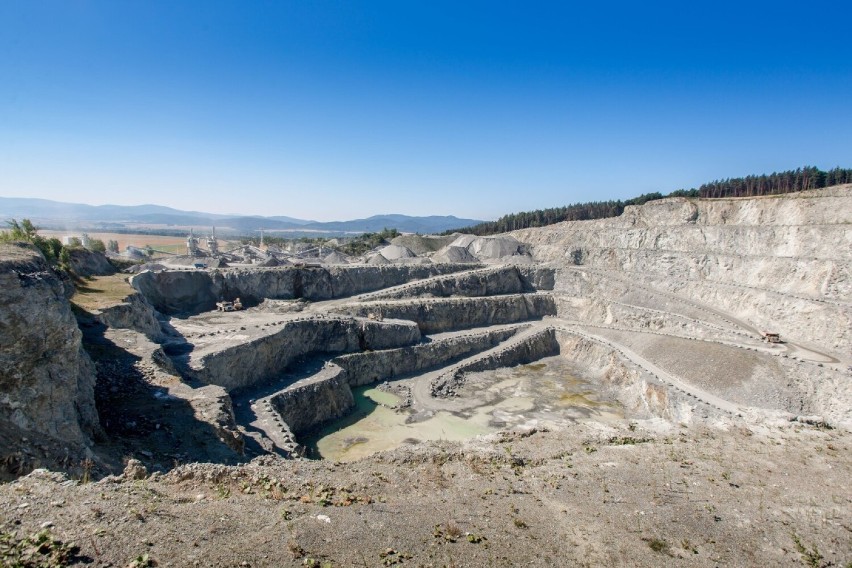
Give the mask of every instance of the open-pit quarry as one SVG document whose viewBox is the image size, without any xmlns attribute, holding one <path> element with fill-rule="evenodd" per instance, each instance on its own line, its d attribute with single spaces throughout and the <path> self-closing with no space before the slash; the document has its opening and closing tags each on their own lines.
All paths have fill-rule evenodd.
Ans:
<svg viewBox="0 0 852 568">
<path fill-rule="evenodd" d="M 786 565 L 843 566 L 852 561 L 852 224 L 852 186 L 780 196 L 732 199 L 669 198 L 630 208 L 617 218 L 563 223 L 494 237 L 462 236 L 419 254 L 388 251 L 381 262 L 287 266 L 146 270 L 131 277 L 121 301 L 71 309 L 43 262 L 28 248 L 4 251 L 3 421 L 6 474 L 19 479 L 0 488 L 1 522 L 24 532 L 46 527 L 79 546 L 78 558 L 106 565 L 124 565 L 143 554 L 165 566 L 324 566 Z M 244 310 L 219 311 L 216 303 L 239 299 Z M 40 390 L 61 374 L 67 392 Z"/>
</svg>

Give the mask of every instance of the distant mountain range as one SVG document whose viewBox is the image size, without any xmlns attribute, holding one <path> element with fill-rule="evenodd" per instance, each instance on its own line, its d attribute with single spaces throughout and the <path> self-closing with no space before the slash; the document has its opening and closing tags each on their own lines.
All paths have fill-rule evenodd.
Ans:
<svg viewBox="0 0 852 568">
<path fill-rule="evenodd" d="M 283 216 L 241 216 L 214 214 L 196 211 L 185 211 L 157 205 L 120 206 L 116 205 L 105 205 L 97 206 L 59 202 L 45 199 L 0 197 L 0 220 L 28 218 L 46 228 L 131 229 L 144 225 L 147 230 L 159 228 L 174 230 L 192 227 L 207 228 L 215 226 L 218 232 L 244 234 L 258 231 L 262 229 L 272 232 L 285 232 L 297 234 L 316 233 L 334 234 L 376 232 L 386 228 L 394 228 L 402 232 L 432 233 L 479 224 L 479 220 L 458 218 L 454 216 L 411 216 L 395 214 L 386 214 L 348 221 L 320 222 Z"/>
</svg>

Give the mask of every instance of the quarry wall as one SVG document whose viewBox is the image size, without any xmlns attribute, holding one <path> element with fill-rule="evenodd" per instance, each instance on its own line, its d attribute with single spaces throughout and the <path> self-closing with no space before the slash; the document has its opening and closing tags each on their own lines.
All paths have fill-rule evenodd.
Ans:
<svg viewBox="0 0 852 568">
<path fill-rule="evenodd" d="M 430 343 L 396 349 L 346 355 L 335 358 L 318 374 L 296 383 L 272 397 L 271 404 L 294 434 L 301 435 L 327 422 L 347 415 L 355 405 L 351 387 L 367 384 L 380 380 L 445 364 L 453 359 L 488 349 L 519 332 L 514 328 L 448 338 Z M 553 330 L 542 330 L 502 350 L 496 355 L 484 357 L 476 363 L 464 366 L 464 370 L 480 370 L 531 362 L 558 352 Z"/>
<path fill-rule="evenodd" d="M 198 355 L 194 353 L 173 357 L 173 361 L 190 375 L 206 383 L 218 385 L 230 390 L 251 386 L 283 372 L 297 358 L 310 353 L 326 352 L 330 353 L 360 351 L 368 349 L 386 349 L 417 343 L 421 337 L 417 327 L 413 322 L 386 320 L 382 322 L 344 317 L 314 317 L 287 321 L 278 331 Z"/>
<path fill-rule="evenodd" d="M 0 451 L 15 451 L 20 447 L 21 437 L 45 437 L 74 446 L 87 446 L 100 430 L 94 398 L 95 373 L 93 364 L 81 346 L 82 335 L 67 300 L 63 284 L 47 264 L 41 254 L 31 246 L 0 245 L 0 428 L 3 434 L 0 438 Z"/>
<path fill-rule="evenodd" d="M 114 329 L 129 329 L 137 331 L 154 341 L 160 341 L 165 337 L 161 325 L 153 308 L 141 294 L 135 293 L 128 296 L 123 302 L 96 311 L 91 314 L 102 324 Z"/>
<path fill-rule="evenodd" d="M 473 333 L 400 348 L 373 352 L 354 353 L 340 356 L 334 359 L 334 363 L 346 371 L 348 385 L 353 386 L 364 385 L 424 370 L 470 354 L 479 352 L 492 347 L 517 333 L 518 328 L 510 328 L 477 333 Z"/>
<path fill-rule="evenodd" d="M 510 265 L 434 278 L 420 282 L 416 281 L 404 286 L 389 290 L 365 295 L 362 299 L 368 300 L 385 299 L 389 300 L 410 298 L 423 296 L 442 297 L 456 296 L 473 297 L 481 297 L 494 295 L 517 294 L 533 291 L 552 289 L 554 284 L 554 270 L 550 268 L 534 268 L 526 266 L 514 266 Z"/>
<path fill-rule="evenodd" d="M 271 398 L 272 406 L 295 435 L 301 435 L 328 421 L 343 417 L 349 413 L 354 405 L 354 398 L 344 370 L 332 363 L 322 375 L 302 384 L 295 385 Z"/>
<path fill-rule="evenodd" d="M 436 264 L 432 265 L 289 267 L 142 272 L 131 279 L 131 284 L 147 298 L 157 310 L 165 314 L 196 313 L 213 309 L 218 300 L 232 300 L 238 297 L 247 305 L 253 305 L 265 299 L 293 299 L 302 298 L 312 301 L 318 301 L 351 296 L 405 283 L 413 280 L 470 269 L 471 265 Z"/>
<path fill-rule="evenodd" d="M 584 266 L 625 276 L 632 281 L 720 307 L 748 321 L 756 327 L 774 329 L 795 340 L 824 344 L 840 350 L 852 340 L 852 185 L 780 196 L 743 199 L 699 199 L 671 198 L 626 208 L 623 216 L 607 219 L 561 223 L 547 227 L 515 231 L 511 235 L 531 245 L 535 259 L 565 266 Z"/>
<path fill-rule="evenodd" d="M 346 305 L 339 308 L 340 312 L 363 316 L 378 312 L 384 316 L 417 322 L 422 333 L 428 334 L 460 329 L 512 323 L 534 319 L 539 319 L 547 315 L 556 315 L 556 306 L 551 295 L 547 293 L 533 293 L 475 298 L 449 298 L 427 299 L 414 303 L 402 301 L 380 301 Z"/>
<path fill-rule="evenodd" d="M 673 421 L 679 421 L 687 419 L 692 407 L 678 403 L 678 396 L 671 392 L 669 388 L 658 381 L 654 381 L 646 371 L 620 356 L 616 350 L 609 346 L 574 333 L 562 330 L 556 330 L 555 335 L 560 354 L 576 364 L 581 373 L 596 381 L 606 393 L 614 397 L 622 404 L 629 415 L 639 418 L 657 416 Z"/>
<path fill-rule="evenodd" d="M 464 373 L 489 370 L 534 362 L 539 359 L 559 354 L 559 349 L 554 330 L 550 328 L 545 328 L 525 336 L 522 340 L 510 342 L 495 353 L 489 353 L 482 356 L 455 366 L 434 379 L 431 385 L 432 396 L 451 396 L 464 380 Z"/>
</svg>

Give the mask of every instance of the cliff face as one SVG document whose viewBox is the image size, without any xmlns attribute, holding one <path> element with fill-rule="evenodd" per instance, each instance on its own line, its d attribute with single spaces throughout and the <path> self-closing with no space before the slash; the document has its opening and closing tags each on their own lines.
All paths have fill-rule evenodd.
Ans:
<svg viewBox="0 0 852 568">
<path fill-rule="evenodd" d="M 417 343 L 421 337 L 417 326 L 411 322 L 389 320 L 381 322 L 351 318 L 329 318 L 307 318 L 288 322 L 275 332 L 232 345 L 205 347 L 198 347 L 188 355 L 175 358 L 179 365 L 183 365 L 188 373 L 206 383 L 218 385 L 230 390 L 253 386 L 284 370 L 298 358 L 309 353 L 326 352 L 356 352 L 368 349 L 386 349 Z"/>
<path fill-rule="evenodd" d="M 94 400 L 95 371 L 81 344 L 81 335 L 59 278 L 52 272 L 39 252 L 28 246 L 0 245 L 0 426 L 4 435 L 0 437 L 0 453 L 18 452 L 23 438 L 42 440 L 49 439 L 75 447 L 87 446 L 99 427 Z"/>
<path fill-rule="evenodd" d="M 95 318 L 103 324 L 111 328 L 122 329 L 130 329 L 140 332 L 150 339 L 157 341 L 163 339 L 164 335 L 159 321 L 153 308 L 141 294 L 135 293 L 126 297 L 124 301 L 102 309 L 93 314 Z"/>
<path fill-rule="evenodd" d="M 361 299 L 383 299 L 387 300 L 413 298 L 422 296 L 441 297 L 459 296 L 468 297 L 480 297 L 497 295 L 518 294 L 529 291 L 540 290 L 552 290 L 554 281 L 554 271 L 550 269 L 542 269 L 526 266 L 513 266 L 509 265 L 482 270 L 448 275 L 421 281 L 416 281 L 389 291 L 381 291 L 364 295 Z"/>
<path fill-rule="evenodd" d="M 389 318 L 413 321 L 419 326 L 421 333 L 428 334 L 468 328 L 515 323 L 557 314 L 553 298 L 547 293 L 522 294 L 518 294 L 475 298 L 460 297 L 429 299 L 414 303 L 402 301 L 379 301 L 345 305 L 338 308 L 339 312 L 365 317 L 371 313 L 378 312 Z"/>
<path fill-rule="evenodd" d="M 233 269 L 202 271 L 178 271 L 144 272 L 133 277 L 130 283 L 147 298 L 157 310 L 165 314 L 194 313 L 214 309 L 216 301 L 223 299 L 232 300 L 238 297 L 247 305 L 258 303 L 264 299 L 291 299 L 304 298 L 313 302 L 350 296 L 401 284 L 417 279 L 471 269 L 471 265 L 410 265 L 406 266 L 349 266 L 314 268 L 291 267 L 256 269 Z"/>
<path fill-rule="evenodd" d="M 333 363 L 319 375 L 302 384 L 298 384 L 272 397 L 271 402 L 276 411 L 294 434 L 301 435 L 323 423 L 347 415 L 354 405 L 354 399 L 344 371 Z"/>
<path fill-rule="evenodd" d="M 71 268 L 76 275 L 83 277 L 98 275 L 110 275 L 115 273 L 116 269 L 110 263 L 104 254 L 97 252 L 90 251 L 84 248 L 71 248 L 69 253 Z"/>
<path fill-rule="evenodd" d="M 757 328 L 773 329 L 794 340 L 818 343 L 838 350 L 852 343 L 852 194 L 852 185 L 774 197 L 711 200 L 672 198 L 627 208 L 622 216 L 610 219 L 561 223 L 548 227 L 516 231 L 512 235 L 531 245 L 535 258 L 569 268 L 584 268 L 588 278 L 606 280 L 618 278 L 714 306 L 737 315 Z M 573 277 L 565 269 L 556 286 L 557 293 Z"/>
</svg>

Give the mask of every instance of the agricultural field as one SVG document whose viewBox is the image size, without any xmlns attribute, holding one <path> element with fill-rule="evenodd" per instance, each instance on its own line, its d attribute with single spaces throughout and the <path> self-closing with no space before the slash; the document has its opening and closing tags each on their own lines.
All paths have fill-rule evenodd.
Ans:
<svg viewBox="0 0 852 568">
<path fill-rule="evenodd" d="M 156 235 L 141 233 L 136 233 L 88 232 L 89 237 L 93 239 L 99 239 L 106 243 L 110 240 L 118 241 L 120 251 L 124 251 L 128 245 L 140 248 L 145 248 L 149 245 L 159 251 L 174 254 L 186 254 L 186 238 L 179 236 Z M 82 231 L 64 231 L 43 229 L 38 233 L 48 238 L 53 237 L 61 239 L 66 236 L 75 236 L 79 237 Z M 219 240 L 222 251 L 232 246 L 236 245 L 237 241 L 229 241 Z"/>
</svg>

